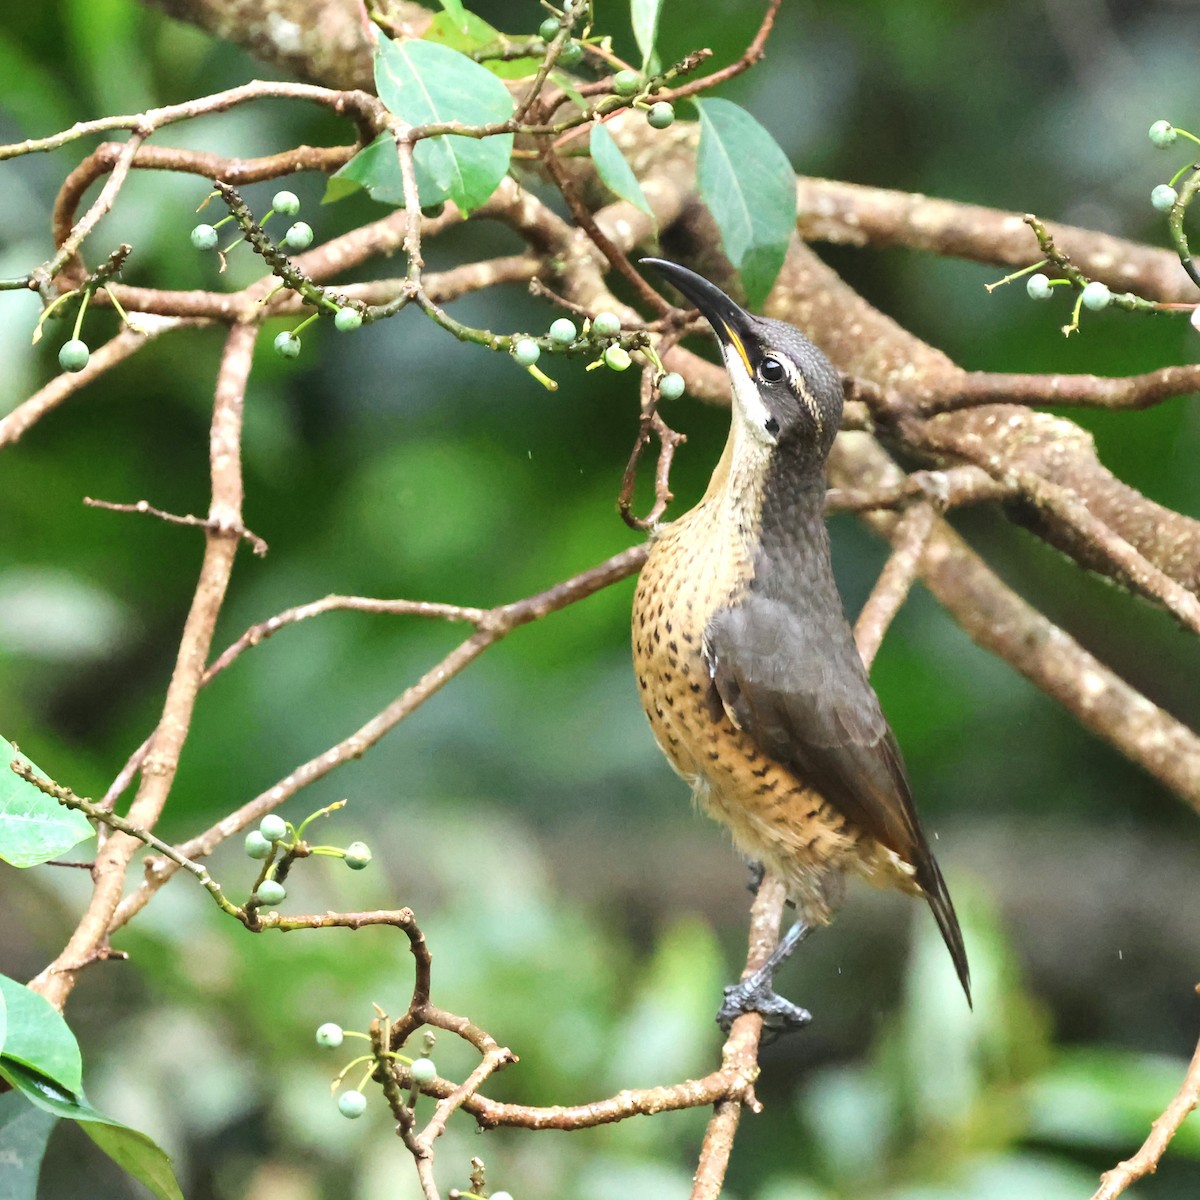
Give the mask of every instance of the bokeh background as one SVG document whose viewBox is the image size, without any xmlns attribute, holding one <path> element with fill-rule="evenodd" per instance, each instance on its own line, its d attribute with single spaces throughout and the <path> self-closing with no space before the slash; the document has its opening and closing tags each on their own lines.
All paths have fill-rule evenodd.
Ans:
<svg viewBox="0 0 1200 1200">
<path fill-rule="evenodd" d="M 982 653 L 918 589 L 887 639 L 873 671 L 965 922 L 978 993 L 968 1014 L 928 914 L 907 900 L 857 887 L 837 924 L 806 944 L 780 983 L 817 1014 L 811 1030 L 764 1053 L 763 1115 L 744 1119 L 728 1191 L 747 1200 L 1087 1197 L 1098 1172 L 1132 1151 L 1177 1086 L 1200 1025 L 1197 814 L 1090 736 L 1010 670 Z M 491 1089 L 500 1097 L 562 1104 L 710 1070 L 720 1043 L 711 1013 L 743 958 L 744 870 L 719 829 L 696 816 L 644 727 L 627 662 L 629 581 L 506 640 L 368 754 L 287 804 L 292 820 L 345 796 L 328 839 L 370 841 L 376 861 L 359 875 L 334 862 L 302 864 L 288 886 L 296 909 L 414 906 L 435 951 L 435 999 L 481 1023 L 522 1057 Z M 275 359 L 264 334 L 246 402 L 246 520 L 272 547 L 266 560 L 240 559 L 217 642 L 292 604 L 336 592 L 492 605 L 550 585 L 631 543 L 613 504 L 635 427 L 636 381 L 555 361 L 553 396 L 506 360 L 456 343 L 411 312 L 349 336 L 309 329 L 296 364 Z M 1153 150 L 1144 133 L 1154 119 L 1200 124 L 1195 3 L 830 1 L 786 4 L 764 64 L 722 90 L 768 125 L 800 171 L 1042 214 L 1166 244 L 1148 195 L 1187 155 Z M 327 1087 L 343 1059 L 315 1049 L 311 1031 L 325 1019 L 365 1029 L 373 1001 L 398 1012 L 411 986 L 408 951 L 388 930 L 253 938 L 181 877 L 117 941 L 132 961 L 89 969 L 70 1002 L 92 1100 L 171 1148 L 190 1200 L 416 1197 L 416 1179 L 377 1099 L 355 1124 L 338 1117 Z M 98 795 L 154 722 L 201 556 L 195 532 L 82 507 L 83 495 L 203 513 L 207 503 L 207 425 L 220 333 L 165 337 L 40 423 L 0 464 L 0 731 L 78 792 Z M 162 836 L 188 837 L 359 725 L 451 648 L 458 630 L 411 621 L 337 613 L 279 634 L 202 693 Z M 271 73 L 243 53 L 127 0 L 51 0 L 0 14 L 0 141 L 48 133 L 85 118 L 186 99 Z M 1127 373 L 1196 359 L 1200 336 L 1183 321 L 1095 313 L 1069 342 L 1058 333 L 1066 313 L 1028 302 L 1020 285 L 987 295 L 995 271 L 904 251 L 828 251 L 828 258 L 882 308 L 971 368 Z M 696 1111 L 572 1135 L 474 1134 L 460 1119 L 438 1153 L 443 1186 L 467 1186 L 467 1158 L 484 1155 L 491 1185 L 520 1199 L 684 1196 L 706 1114 Z M 953 517 L 1002 575 L 1154 700 L 1195 727 L 1200 649 L 1163 615 L 1086 575 L 992 513 Z M 198 180 L 136 175 L 93 243 L 92 259 L 124 237 L 135 245 L 126 280 L 170 287 L 240 286 L 257 276 L 259 261 L 239 253 L 225 279 L 187 241 L 204 188 Z M 1110 468 L 1160 502 L 1197 516 L 1198 409 L 1185 398 L 1139 414 L 1078 414 Z M 60 949 L 87 895 L 82 872 L 1 868 L 0 971 L 26 979 Z M 18 275 L 48 257 L 50 202 L 80 145 L 0 165 L 0 275 Z M 265 104 L 173 129 L 161 142 L 247 155 L 345 140 L 345 128 L 301 105 Z M 666 0 L 660 42 L 667 59 L 704 45 L 730 61 L 757 28 L 761 4 Z M 33 350 L 34 298 L 6 292 L 0 329 L 3 411 L 51 376 L 62 325 Z M 71 1128 L 52 1138 L 43 1198 L 141 1195 Z M 689 435 L 673 476 L 678 512 L 699 495 L 724 438 L 725 415 L 684 399 L 671 416 Z M 835 556 L 850 610 L 862 604 L 885 551 L 850 519 L 835 519 Z M 459 318 L 506 329 L 544 329 L 552 310 L 512 288 L 457 303 Z M 1193 1121 L 1138 1197 L 1177 1200 L 1200 1193 L 1200 1127 Z M 321 179 L 294 180 L 319 239 L 383 213 L 366 198 L 320 209 Z M 480 226 L 430 247 L 433 267 L 512 248 L 511 234 Z M 526 2 L 472 5 L 508 32 L 534 30 L 545 12 Z M 235 894 L 254 869 L 234 845 L 216 855 L 214 874 Z M 632 56 L 624 4 L 599 4 L 601 26 Z M 434 1053 L 444 1075 L 470 1070 L 469 1056 L 446 1043 Z M 93 313 L 84 334 L 94 346 L 115 329 L 110 312 Z M 272 188 L 249 191 L 261 212 Z"/>
</svg>

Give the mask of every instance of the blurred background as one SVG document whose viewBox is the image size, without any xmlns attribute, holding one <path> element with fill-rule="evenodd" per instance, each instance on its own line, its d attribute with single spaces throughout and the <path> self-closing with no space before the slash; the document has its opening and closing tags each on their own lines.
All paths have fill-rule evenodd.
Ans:
<svg viewBox="0 0 1200 1200">
<path fill-rule="evenodd" d="M 924 907 L 855 885 L 843 915 L 795 956 L 779 986 L 815 1012 L 811 1028 L 764 1053 L 763 1115 L 743 1119 L 727 1194 L 747 1200 L 932 1200 L 1090 1196 L 1097 1173 L 1133 1151 L 1180 1082 L 1200 1025 L 1197 815 L 971 643 L 918 588 L 886 640 L 873 672 L 965 924 L 978 991 L 970 1014 Z M 711 1070 L 721 1041 L 711 1015 L 744 956 L 745 871 L 720 829 L 696 815 L 644 726 L 628 660 L 629 581 L 512 635 L 365 756 L 286 805 L 293 821 L 341 797 L 351 802 L 320 836 L 370 842 L 375 863 L 359 875 L 335 861 L 303 863 L 288 883 L 294 909 L 414 906 L 434 950 L 435 1000 L 483 1025 L 522 1057 L 488 1091 L 530 1103 L 570 1103 Z M 614 502 L 635 429 L 636 380 L 553 360 L 554 395 L 502 358 L 459 344 L 410 312 L 347 337 L 310 326 L 297 363 L 276 359 L 264 332 L 245 407 L 246 522 L 271 545 L 266 560 L 240 557 L 216 645 L 285 607 L 335 592 L 493 605 L 547 586 L 631 544 Z M 1152 120 L 1200 125 L 1195 3 L 831 1 L 786 4 L 764 63 L 722 90 L 770 128 L 800 171 L 1027 211 L 1166 245 L 1165 225 L 1147 197 L 1187 156 L 1150 147 Z M 132 960 L 89 969 L 70 1002 L 92 1103 L 151 1133 L 173 1152 L 189 1200 L 417 1197 L 416 1179 L 377 1096 L 355 1124 L 337 1115 L 327 1084 L 349 1055 L 316 1050 L 311 1033 L 322 1020 L 365 1030 L 375 1003 L 400 1012 L 412 981 L 403 939 L 385 930 L 252 938 L 180 877 L 116 941 Z M 201 558 L 196 532 L 82 507 L 83 495 L 203 514 L 208 500 L 207 429 L 220 332 L 165 337 L 54 412 L 4 455 L 0 478 L 0 730 L 54 777 L 97 796 L 154 723 Z M 460 630 L 407 620 L 336 613 L 280 633 L 203 692 L 161 836 L 189 837 L 357 727 L 454 645 Z M 271 73 L 241 52 L 126 0 L 50 0 L 0 16 L 0 142 L 46 134 L 83 119 L 186 99 Z M 1069 342 L 1062 312 L 1027 302 L 1021 285 L 986 294 L 998 271 L 906 252 L 829 250 L 828 257 L 868 298 L 969 368 L 1123 374 L 1196 359 L 1200 338 L 1184 321 L 1092 313 Z M 486 1157 L 489 1185 L 522 1199 L 684 1196 L 707 1113 L 693 1111 L 570 1135 L 474 1134 L 456 1119 L 438 1154 L 442 1186 L 466 1187 L 469 1156 Z M 1010 582 L 1149 697 L 1195 728 L 1200 648 L 1166 617 L 1077 569 L 991 512 L 953 520 Z M 258 277 L 258 259 L 235 253 L 227 277 L 188 244 L 203 181 L 136 174 L 92 243 L 91 262 L 123 238 L 135 243 L 127 283 L 232 289 Z M 1198 517 L 1196 404 L 1179 399 L 1137 415 L 1078 413 L 1111 469 L 1158 501 Z M 27 979 L 62 947 L 88 894 L 84 872 L 3 869 L 0 971 Z M 79 145 L 0 165 L 0 275 L 19 275 L 51 254 L 48 213 L 57 187 L 85 150 Z M 174 128 L 159 141 L 237 156 L 346 140 L 347 130 L 313 108 L 269 103 Z M 762 4 L 665 0 L 660 45 L 667 60 L 703 45 L 730 62 L 758 27 Z M 52 376 L 63 323 L 31 350 L 36 299 L 6 292 L 0 334 L 2 412 Z M 72 1128 L 53 1136 L 42 1198 L 142 1195 Z M 698 497 L 722 445 L 727 415 L 683 399 L 670 417 L 689 436 L 675 467 L 676 514 Z M 848 517 L 834 520 L 835 557 L 850 611 L 858 610 L 885 551 Z M 458 302 L 455 316 L 506 330 L 546 328 L 552 309 L 515 288 Z M 1194 1117 L 1138 1197 L 1174 1200 L 1200 1193 L 1200 1127 Z M 320 240 L 384 213 L 361 196 L 321 208 L 322 179 L 292 180 Z M 428 247 L 435 268 L 516 248 L 508 232 L 481 225 Z M 545 15 L 533 2 L 478 2 L 471 7 L 510 33 L 531 32 Z M 217 854 L 213 873 L 236 896 L 255 876 L 237 844 Z M 600 26 L 632 58 L 625 5 L 598 5 Z M 474 1061 L 448 1039 L 433 1054 L 444 1075 L 465 1075 Z M 83 335 L 95 347 L 116 329 L 111 312 L 94 312 Z M 247 189 L 260 213 L 274 188 Z"/>
</svg>

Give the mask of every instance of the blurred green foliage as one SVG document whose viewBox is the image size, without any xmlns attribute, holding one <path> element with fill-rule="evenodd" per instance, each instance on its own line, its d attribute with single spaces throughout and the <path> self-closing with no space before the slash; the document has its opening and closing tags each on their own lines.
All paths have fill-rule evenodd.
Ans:
<svg viewBox="0 0 1200 1200">
<path fill-rule="evenodd" d="M 856 891 L 835 927 L 807 944 L 783 984 L 817 1014 L 809 1032 L 768 1050 L 759 1091 L 767 1111 L 742 1125 L 729 1194 L 756 1200 L 1087 1196 L 1099 1171 L 1131 1152 L 1177 1085 L 1197 1030 L 1196 816 L 982 652 L 918 592 L 885 642 L 874 674 L 959 901 L 979 987 L 974 1015 L 964 1009 L 930 921 L 903 900 Z M 373 866 L 357 875 L 335 862 L 303 863 L 288 885 L 297 910 L 414 905 L 434 950 L 436 1000 L 484 1025 L 522 1057 L 494 1083 L 497 1097 L 564 1104 L 712 1068 L 719 1040 L 710 1014 L 740 959 L 747 897 L 722 833 L 688 814 L 685 789 L 662 762 L 636 705 L 627 653 L 628 582 L 513 635 L 373 750 L 287 806 L 292 820 L 346 795 L 328 840 L 370 842 Z M 334 591 L 491 605 L 542 588 L 630 544 L 613 503 L 636 423 L 636 381 L 553 359 L 554 396 L 504 358 L 457 344 L 409 312 L 348 336 L 309 330 L 298 362 L 280 363 L 263 337 L 245 412 L 246 521 L 272 545 L 267 560 L 239 560 L 217 644 L 283 608 Z M 1163 3 L 1119 7 L 883 0 L 787 4 L 763 64 L 721 90 L 768 126 L 799 170 L 1063 218 L 1166 243 L 1147 196 L 1165 168 L 1144 132 L 1160 116 L 1186 124 L 1200 108 L 1195 9 Z M 171 1148 L 193 1199 L 416 1196 L 415 1180 L 375 1096 L 363 1121 L 342 1121 L 327 1091 L 336 1058 L 311 1042 L 322 1020 L 365 1028 L 372 1000 L 397 1012 L 412 982 L 403 940 L 387 930 L 255 938 L 225 921 L 190 882 L 180 878 L 118 940 L 133 962 L 91 968 L 71 1002 L 93 1101 Z M 220 336 L 205 330 L 163 338 L 44 420 L 4 457 L 0 486 L 0 730 L 57 778 L 97 795 L 154 722 L 201 555 L 195 532 L 82 507 L 84 494 L 201 513 L 207 504 L 207 419 Z M 162 836 L 189 836 L 361 724 L 454 645 L 455 629 L 338 613 L 280 633 L 202 694 Z M 247 55 L 124 0 L 55 0 L 6 10 L 0 28 L 0 141 L 48 133 L 78 119 L 184 99 L 265 74 Z M 905 252 L 828 251 L 828 258 L 875 303 L 971 368 L 1125 373 L 1196 358 L 1196 335 L 1184 322 L 1096 314 L 1067 342 L 1057 316 L 1013 288 L 984 293 L 994 271 Z M 439 1152 L 443 1182 L 464 1186 L 469 1155 L 486 1155 L 490 1185 L 520 1197 L 684 1195 L 705 1115 L 689 1112 L 569 1136 L 473 1134 L 456 1121 Z M 955 522 L 1009 580 L 1145 693 L 1196 726 L 1199 652 L 1164 616 L 1088 577 L 991 513 Z M 203 181 L 135 175 L 93 246 L 134 242 L 127 282 L 175 287 L 239 287 L 258 274 L 250 255 L 234 256 L 228 278 L 187 242 Z M 1195 404 L 1179 399 L 1142 414 L 1078 414 L 1114 471 L 1161 502 L 1197 514 Z M 5 872 L 0 971 L 27 978 L 61 947 L 88 892 L 80 871 Z M 82 150 L 75 146 L 0 167 L 0 275 L 18 275 L 49 255 L 49 206 Z M 300 106 L 265 104 L 172 130 L 161 142 L 245 155 L 345 139 L 333 119 Z M 659 35 L 664 62 L 704 44 L 728 62 L 755 31 L 762 5 L 667 1 Z M 4 411 L 52 375 L 62 322 L 33 350 L 34 297 L 5 292 L 0 338 Z M 135 1195 L 68 1129 L 53 1134 L 42 1196 Z M 678 512 L 699 494 L 725 434 L 723 414 L 683 401 L 671 416 L 689 435 L 674 472 Z M 455 316 L 504 329 L 544 329 L 556 313 L 515 288 L 457 302 Z M 849 519 L 836 520 L 834 553 L 851 610 L 865 598 L 884 552 Z M 1200 1140 L 1192 1123 L 1138 1197 L 1181 1200 L 1200 1188 Z M 291 180 L 320 239 L 383 213 L 363 196 L 320 208 L 323 179 Z M 468 227 L 429 249 L 433 268 L 514 248 L 509 233 Z M 491 2 L 473 7 L 507 30 L 536 29 L 544 10 Z M 213 871 L 233 893 L 254 870 L 234 845 L 216 855 Z M 471 1059 L 445 1038 L 434 1053 L 443 1074 L 466 1073 Z M 617 52 L 636 56 L 622 6 L 613 8 Z M 86 334 L 93 346 L 116 327 L 110 312 L 91 313 Z M 274 186 L 246 191 L 261 211 Z"/>
</svg>

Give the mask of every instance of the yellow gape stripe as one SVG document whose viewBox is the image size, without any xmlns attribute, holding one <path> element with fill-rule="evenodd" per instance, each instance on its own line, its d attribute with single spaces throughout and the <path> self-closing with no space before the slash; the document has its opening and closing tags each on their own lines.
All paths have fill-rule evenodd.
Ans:
<svg viewBox="0 0 1200 1200">
<path fill-rule="evenodd" d="M 722 322 L 723 327 L 731 345 L 735 348 L 746 368 L 748 375 L 753 379 L 754 371 L 742 341 L 734 330 L 729 327 L 727 323 Z"/>
</svg>

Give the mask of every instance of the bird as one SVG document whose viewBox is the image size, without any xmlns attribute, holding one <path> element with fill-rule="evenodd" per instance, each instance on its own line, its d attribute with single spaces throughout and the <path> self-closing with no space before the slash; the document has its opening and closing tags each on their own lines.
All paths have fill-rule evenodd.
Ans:
<svg viewBox="0 0 1200 1200">
<path fill-rule="evenodd" d="M 640 698 L 655 738 L 676 772 L 691 785 L 697 807 L 729 828 L 736 848 L 783 881 L 797 917 L 763 968 L 727 991 L 718 1019 L 725 1028 L 741 1011 L 759 1011 L 776 1030 L 802 1027 L 811 1014 L 773 992 L 774 971 L 812 929 L 828 924 L 841 901 L 847 874 L 925 898 L 931 909 L 970 1005 L 970 967 L 953 902 L 915 809 L 904 761 L 857 649 L 833 573 L 824 514 L 826 461 L 841 422 L 844 394 L 840 375 L 826 356 L 792 324 L 750 314 L 706 278 L 668 259 L 641 259 L 697 308 L 716 336 L 731 386 L 731 423 L 727 442 L 702 499 L 687 514 L 653 529 L 632 605 L 633 656 Z"/>
</svg>

